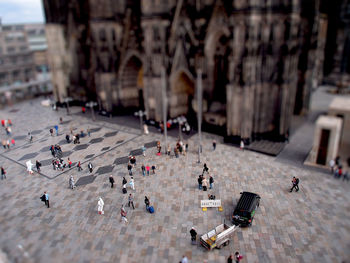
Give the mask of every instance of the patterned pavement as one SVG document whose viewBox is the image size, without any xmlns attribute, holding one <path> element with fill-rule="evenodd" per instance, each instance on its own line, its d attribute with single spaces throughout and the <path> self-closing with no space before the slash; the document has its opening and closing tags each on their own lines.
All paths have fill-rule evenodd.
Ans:
<svg viewBox="0 0 350 263">
<path fill-rule="evenodd" d="M 186 255 L 190 262 L 225 262 L 229 254 L 239 250 L 244 257 L 243 262 L 349 262 L 350 254 L 350 183 L 337 180 L 328 175 L 277 162 L 275 158 L 248 151 L 243 152 L 236 148 L 219 143 L 216 150 L 212 152 L 210 135 L 204 134 L 202 164 L 197 164 L 197 137 L 193 136 L 189 141 L 189 153 L 185 156 L 157 156 L 153 141 L 164 140 L 158 133 L 140 136 L 138 130 L 100 121 L 92 122 L 88 117 L 66 116 L 64 109 L 57 112 L 39 105 L 40 99 L 16 105 L 0 112 L 0 118 L 11 118 L 13 122 L 13 137 L 17 137 L 15 148 L 8 150 L 0 149 L 0 163 L 7 171 L 7 179 L 0 181 L 0 195 L 2 199 L 0 207 L 0 248 L 11 262 L 179 262 L 182 255 Z M 230 245 L 220 250 L 206 251 L 200 246 L 191 245 L 189 231 L 194 225 L 200 235 L 229 219 L 241 191 L 250 191 L 258 193 L 262 199 L 252 227 L 239 229 L 233 234 Z M 51 154 L 48 149 L 50 145 L 64 140 L 65 132 L 73 128 L 79 129 L 96 129 L 90 137 L 81 138 L 81 145 L 88 145 L 85 149 L 75 149 L 75 144 L 62 144 L 63 151 L 68 153 L 73 162 L 82 161 L 84 170 L 80 172 L 75 168 L 61 172 L 53 171 L 49 161 Z M 123 176 L 130 180 L 125 163 L 130 152 L 138 153 L 142 145 L 147 145 L 146 158 L 138 154 L 136 168 L 134 172 L 135 192 L 128 187 L 128 192 L 134 195 L 135 211 L 127 207 L 129 224 L 120 221 L 120 206 L 127 203 L 127 195 L 122 194 L 121 181 Z M 208 165 L 215 180 L 213 191 L 205 192 L 197 189 L 197 178 L 205 161 Z M 213 208 L 203 213 L 200 207 L 200 200 L 205 199 L 209 192 L 222 200 L 224 211 L 220 212 Z M 29 157 L 34 164 L 37 158 L 50 164 L 42 167 L 42 174 L 28 175 L 24 166 Z M 65 123 L 60 126 L 60 136 L 49 137 L 48 129 L 58 123 L 59 117 L 63 117 Z M 297 193 L 288 192 L 292 176 L 300 177 L 301 190 Z M 140 167 L 142 163 L 156 166 L 156 173 L 143 178 Z M 146 194 L 157 211 L 153 214 L 146 213 L 143 200 Z M 73 190 L 68 188 L 68 179 L 72 175 L 83 183 Z M 50 209 L 46 208 L 39 198 L 45 190 L 50 194 Z M 97 201 L 99 196 L 103 197 L 105 214 L 97 215 Z M 34 142 L 30 145 L 26 136 L 28 130 L 35 131 Z M 108 180 L 110 173 L 115 177 L 115 188 L 111 189 Z M 94 164 L 93 174 L 89 174 L 87 167 L 89 160 Z M 1 129 L 0 138 L 7 138 Z M 176 138 L 169 138 L 174 147 Z M 71 112 L 80 110 L 72 107 Z"/>
</svg>

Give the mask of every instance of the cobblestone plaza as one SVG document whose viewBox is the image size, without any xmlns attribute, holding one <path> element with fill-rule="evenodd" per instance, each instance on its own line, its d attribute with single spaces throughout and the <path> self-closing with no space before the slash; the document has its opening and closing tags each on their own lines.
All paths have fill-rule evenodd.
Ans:
<svg viewBox="0 0 350 263">
<path fill-rule="evenodd" d="M 179 158 L 156 155 L 155 141 L 160 140 L 164 146 L 164 137 L 160 134 L 141 135 L 139 130 L 101 120 L 93 121 L 87 113 L 84 117 L 76 107 L 71 109 L 72 114 L 67 116 L 65 110 L 54 111 L 40 105 L 40 100 L 33 100 L 0 111 L 0 118 L 13 120 L 12 135 L 17 145 L 8 150 L 0 149 L 0 164 L 7 172 L 7 179 L 0 181 L 0 195 L 2 201 L 0 207 L 0 248 L 11 262 L 179 262 L 184 254 L 192 262 L 225 262 L 230 253 L 238 251 L 244 256 L 243 262 L 350 262 L 350 183 L 337 180 L 329 174 L 281 163 L 275 158 L 249 151 L 241 151 L 237 148 L 218 142 L 217 150 L 213 151 L 211 146 L 212 138 L 210 134 L 203 134 L 203 153 L 201 157 L 201 165 L 197 163 L 197 134 L 188 139 L 189 153 Z M 233 235 L 229 246 L 219 250 L 207 251 L 201 246 L 191 245 L 189 231 L 193 225 L 200 236 L 225 221 L 229 222 L 241 191 L 257 192 L 261 197 L 261 202 L 251 227 L 238 229 Z M 135 211 L 127 207 L 129 224 L 120 221 L 120 206 L 127 203 L 127 195 L 122 194 L 122 177 L 130 178 L 127 171 L 127 156 L 131 153 L 136 154 L 137 164 L 134 170 L 135 192 L 128 187 L 128 192 L 134 195 Z M 58 143 L 62 146 L 64 161 L 69 157 L 74 164 L 81 160 L 83 171 L 79 172 L 75 166 L 62 172 L 52 170 L 50 145 Z M 197 179 L 206 161 L 215 180 L 213 189 L 206 192 L 198 190 Z M 204 213 L 200 207 L 200 200 L 207 199 L 208 192 L 222 200 L 223 212 L 211 207 Z M 65 134 L 71 130 L 77 131 L 91 129 L 91 137 L 81 138 L 78 145 L 65 143 Z M 36 159 L 42 162 L 41 174 L 28 175 L 25 164 L 30 159 L 34 164 Z M 143 177 L 140 168 L 142 164 L 156 166 L 156 174 Z M 292 176 L 300 177 L 300 192 L 289 193 Z M 46 208 L 39 198 L 46 190 L 50 195 L 50 209 Z M 97 202 L 100 195 L 105 203 L 105 215 L 97 214 Z M 143 200 L 147 195 L 155 209 L 154 215 L 147 212 Z M 70 175 L 82 183 L 72 190 L 67 186 Z M 59 125 L 59 135 L 51 137 L 49 131 L 55 124 Z M 117 183 L 112 190 L 107 178 L 112 174 Z M 93 174 L 89 174 L 87 165 L 90 160 L 94 166 Z M 33 143 L 28 142 L 27 131 L 32 131 L 34 139 Z M 139 152 L 143 145 L 147 147 L 145 158 Z M 175 146 L 176 138 L 170 137 L 171 147 Z M 1 139 L 8 137 L 1 128 Z M 59 123 L 59 117 L 63 117 L 63 125 Z"/>
</svg>

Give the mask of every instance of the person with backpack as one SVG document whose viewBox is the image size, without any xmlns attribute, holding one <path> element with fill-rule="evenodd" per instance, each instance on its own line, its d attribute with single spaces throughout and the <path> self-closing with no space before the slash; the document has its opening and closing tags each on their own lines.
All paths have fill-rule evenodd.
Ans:
<svg viewBox="0 0 350 263">
<path fill-rule="evenodd" d="M 146 206 L 146 210 L 148 211 L 150 204 L 150 202 L 147 196 L 145 196 L 145 200 L 144 201 Z"/>
<path fill-rule="evenodd" d="M 214 180 L 212 176 L 210 176 L 209 179 L 209 186 L 210 184 L 209 189 L 210 189 L 214 188 L 213 187 Z"/>
<path fill-rule="evenodd" d="M 293 177 L 292 183 L 293 185 L 290 191 L 291 193 L 295 187 L 297 193 L 298 190 L 299 192 L 299 185 L 298 187 L 299 182 L 299 178 Z"/>
<path fill-rule="evenodd" d="M 127 183 L 127 179 L 126 181 L 125 177 L 123 177 L 122 184 L 122 185 L 126 185 Z"/>
<path fill-rule="evenodd" d="M 91 162 L 89 162 L 88 167 L 91 174 L 93 170 L 93 166 Z"/>
<path fill-rule="evenodd" d="M 36 164 L 37 172 L 40 172 L 40 168 L 42 164 L 37 160 L 36 159 Z"/>
</svg>

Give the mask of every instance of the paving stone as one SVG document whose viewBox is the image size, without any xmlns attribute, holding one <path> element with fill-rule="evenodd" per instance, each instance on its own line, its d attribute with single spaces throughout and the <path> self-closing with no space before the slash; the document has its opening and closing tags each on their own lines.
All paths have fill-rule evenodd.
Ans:
<svg viewBox="0 0 350 263">
<path fill-rule="evenodd" d="M 30 153 L 26 154 L 19 159 L 18 161 L 27 160 L 32 159 L 38 155 L 38 153 Z"/>
<path fill-rule="evenodd" d="M 18 140 L 22 140 L 28 137 L 25 135 L 19 135 L 21 136 L 16 136 L 12 138 L 17 141 Z"/>
<path fill-rule="evenodd" d="M 51 159 L 40 160 L 40 162 L 42 165 L 43 166 L 53 165 L 52 164 L 52 162 L 53 158 L 49 158 Z"/>
<path fill-rule="evenodd" d="M 114 167 L 115 166 L 109 165 L 105 166 L 99 167 L 97 171 L 95 172 L 98 174 L 102 174 L 111 173 L 113 171 Z"/>
<path fill-rule="evenodd" d="M 143 153 L 141 149 L 137 149 L 130 151 L 129 155 L 136 156 L 142 155 L 142 153 Z"/>
<path fill-rule="evenodd" d="M 123 156 L 125 157 L 120 157 L 116 159 L 115 158 L 114 164 L 117 165 L 122 164 L 126 164 L 130 161 L 129 160 L 128 156 Z"/>
<path fill-rule="evenodd" d="M 110 149 L 110 147 L 105 147 L 101 149 L 101 151 L 105 151 Z"/>
<path fill-rule="evenodd" d="M 81 186 L 93 183 L 96 177 L 96 176 L 89 175 L 87 176 L 81 177 L 77 180 L 76 185 L 77 186 Z"/>
<path fill-rule="evenodd" d="M 110 137 L 115 136 L 118 132 L 119 131 L 115 131 L 107 133 L 103 136 L 106 137 Z"/>
<path fill-rule="evenodd" d="M 33 135 L 37 135 L 41 133 L 43 131 L 41 130 L 33 130 L 35 131 L 31 131 L 32 136 Z"/>
<path fill-rule="evenodd" d="M 156 147 L 157 145 L 157 141 L 153 141 L 151 142 L 146 143 L 143 145 L 147 148 Z"/>
<path fill-rule="evenodd" d="M 123 142 L 125 140 L 119 140 L 115 143 L 118 144 L 119 144 Z"/>
<path fill-rule="evenodd" d="M 85 156 L 85 159 L 90 159 L 91 158 L 96 154 L 92 154 Z"/>
<path fill-rule="evenodd" d="M 76 146 L 73 148 L 73 151 L 76 151 L 83 150 L 89 147 L 89 145 L 87 144 L 80 144 Z"/>
<path fill-rule="evenodd" d="M 99 128 L 92 128 L 90 129 L 91 133 L 100 131 L 101 129 L 101 127 L 97 127 Z"/>
<path fill-rule="evenodd" d="M 103 141 L 105 139 L 103 138 L 97 138 L 90 140 L 90 142 L 88 143 L 93 144 L 98 143 Z"/>
</svg>

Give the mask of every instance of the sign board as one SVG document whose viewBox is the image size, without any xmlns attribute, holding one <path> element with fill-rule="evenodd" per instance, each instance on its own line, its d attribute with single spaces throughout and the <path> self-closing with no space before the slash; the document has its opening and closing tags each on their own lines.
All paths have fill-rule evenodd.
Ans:
<svg viewBox="0 0 350 263">
<path fill-rule="evenodd" d="M 201 200 L 201 205 L 202 209 L 204 207 L 221 207 L 221 200 Z"/>
</svg>

